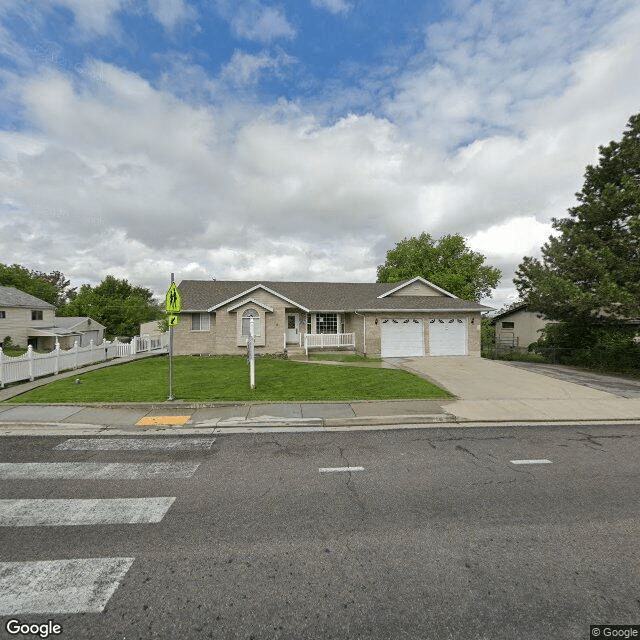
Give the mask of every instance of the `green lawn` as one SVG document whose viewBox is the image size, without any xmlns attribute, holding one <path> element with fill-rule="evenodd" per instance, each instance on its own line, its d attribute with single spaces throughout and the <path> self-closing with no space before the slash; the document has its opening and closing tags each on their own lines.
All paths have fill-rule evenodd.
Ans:
<svg viewBox="0 0 640 640">
<path fill-rule="evenodd" d="M 376 399 L 449 398 L 450 393 L 406 371 L 303 363 L 276 358 L 258 358 L 255 365 L 256 389 L 249 389 L 249 370 L 246 358 L 233 356 L 205 357 L 180 356 L 173 358 L 173 394 L 176 399 L 187 401 L 338 401 Z M 162 356 L 116 365 L 55 381 L 13 398 L 9 402 L 28 403 L 146 402 L 163 402 L 168 397 L 168 356 Z M 76 378 L 80 378 L 80 384 L 75 383 Z"/>
</svg>

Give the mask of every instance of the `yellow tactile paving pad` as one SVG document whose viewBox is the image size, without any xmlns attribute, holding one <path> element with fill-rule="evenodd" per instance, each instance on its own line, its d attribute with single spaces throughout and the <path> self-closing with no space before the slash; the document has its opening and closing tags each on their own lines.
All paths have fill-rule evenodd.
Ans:
<svg viewBox="0 0 640 640">
<path fill-rule="evenodd" d="M 191 415 L 183 416 L 174 416 L 146 416 L 140 419 L 136 424 L 136 426 L 172 425 L 183 425 L 190 419 Z"/>
</svg>

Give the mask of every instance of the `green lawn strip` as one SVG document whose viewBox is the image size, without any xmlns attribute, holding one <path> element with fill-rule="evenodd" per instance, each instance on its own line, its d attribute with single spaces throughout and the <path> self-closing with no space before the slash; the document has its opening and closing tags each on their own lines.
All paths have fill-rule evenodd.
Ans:
<svg viewBox="0 0 640 640">
<path fill-rule="evenodd" d="M 249 370 L 246 358 L 233 356 L 212 358 L 182 356 L 173 358 L 173 394 L 176 399 L 187 401 L 335 401 L 381 399 L 424 399 L 453 397 L 448 392 L 423 379 L 404 371 L 355 367 L 329 367 L 274 358 L 257 358 L 255 367 L 257 388 L 249 390 Z M 11 399 L 15 403 L 165 402 L 168 395 L 168 357 L 164 356 L 104 368 L 52 382 Z"/>
</svg>

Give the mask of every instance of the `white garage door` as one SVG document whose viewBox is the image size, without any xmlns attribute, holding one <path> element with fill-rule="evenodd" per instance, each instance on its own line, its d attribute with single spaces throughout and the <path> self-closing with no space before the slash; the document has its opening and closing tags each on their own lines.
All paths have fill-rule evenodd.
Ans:
<svg viewBox="0 0 640 640">
<path fill-rule="evenodd" d="M 437 356 L 467 355 L 467 324 L 466 319 L 441 318 L 429 321 L 429 335 L 430 355 Z"/>
<path fill-rule="evenodd" d="M 401 357 L 420 356 L 424 355 L 423 326 L 422 320 L 407 318 L 388 320 L 382 320 L 381 329 L 381 353 L 382 357 Z"/>
</svg>

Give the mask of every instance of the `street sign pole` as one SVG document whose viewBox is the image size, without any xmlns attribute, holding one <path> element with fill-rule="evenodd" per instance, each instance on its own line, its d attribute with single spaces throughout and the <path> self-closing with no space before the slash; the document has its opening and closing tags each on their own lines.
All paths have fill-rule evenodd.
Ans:
<svg viewBox="0 0 640 640">
<path fill-rule="evenodd" d="M 173 372 L 172 362 L 173 350 L 173 325 L 170 325 L 169 330 L 170 333 L 169 338 L 169 392 L 168 401 L 173 401 L 174 397 L 172 392 Z M 174 273 L 171 273 L 171 284 L 174 285 Z"/>
<path fill-rule="evenodd" d="M 165 309 L 168 314 L 167 321 L 169 325 L 169 392 L 168 401 L 174 400 L 172 385 L 173 385 L 173 364 L 172 360 L 173 356 L 173 336 L 174 327 L 179 321 L 179 314 L 182 308 L 181 301 L 181 297 L 179 291 L 174 282 L 174 273 L 171 273 L 171 283 L 165 299 Z"/>
<path fill-rule="evenodd" d="M 249 321 L 249 336 L 248 343 L 250 374 L 250 388 L 253 389 L 255 388 L 255 351 L 254 322 L 254 318 L 250 316 Z"/>
</svg>

